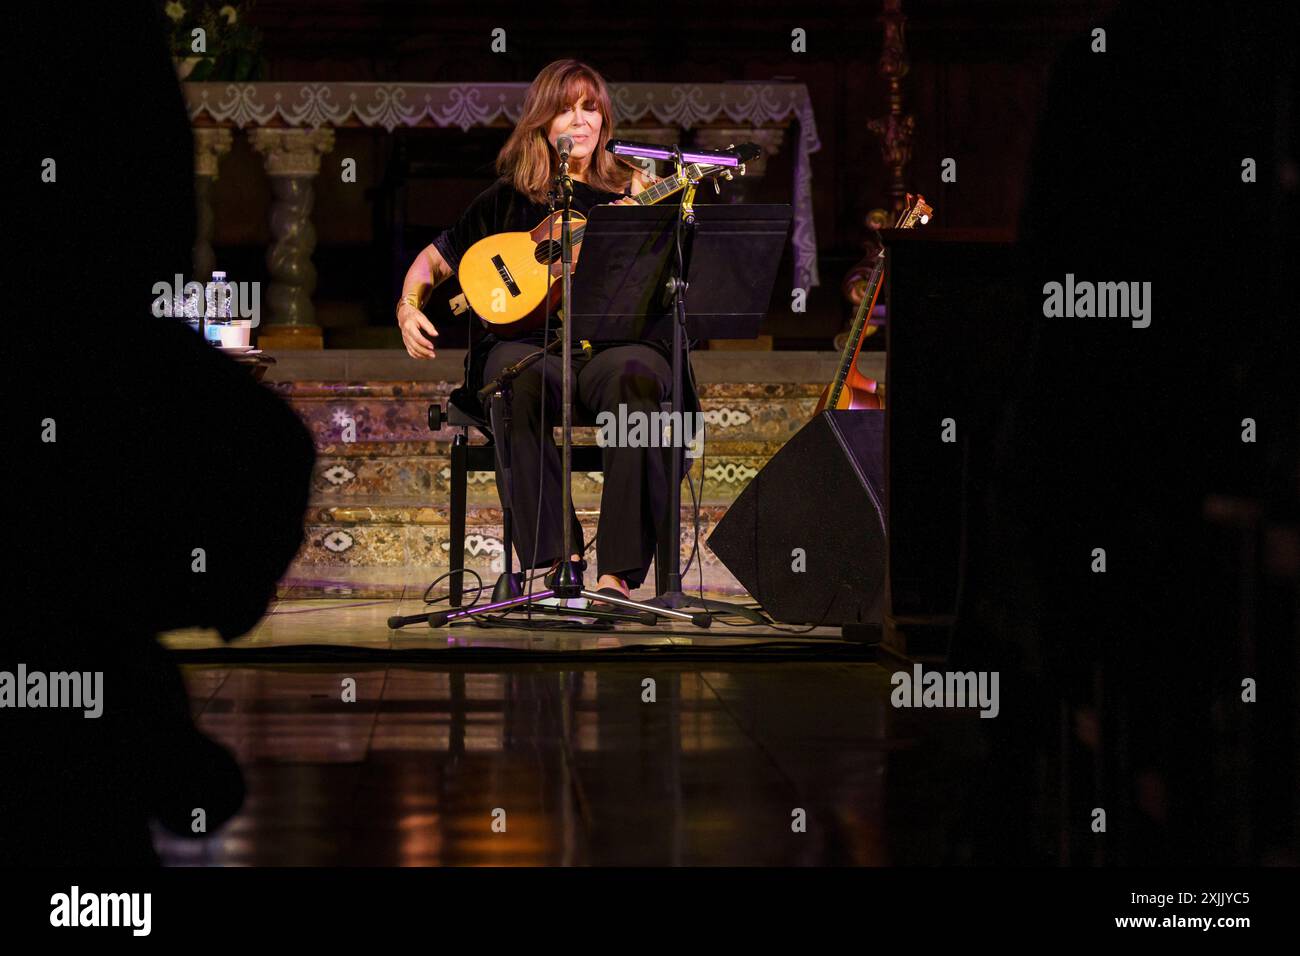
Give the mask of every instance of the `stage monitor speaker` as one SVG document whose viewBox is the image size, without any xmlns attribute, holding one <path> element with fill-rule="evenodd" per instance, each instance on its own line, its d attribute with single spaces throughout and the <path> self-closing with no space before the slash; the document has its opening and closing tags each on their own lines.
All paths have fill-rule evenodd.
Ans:
<svg viewBox="0 0 1300 956">
<path fill-rule="evenodd" d="M 842 410 L 821 412 L 782 447 L 743 490 L 706 542 L 723 564 L 775 620 L 793 624 L 846 625 L 882 622 L 886 548 L 883 482 L 884 412 L 872 410 Z"/>
</svg>

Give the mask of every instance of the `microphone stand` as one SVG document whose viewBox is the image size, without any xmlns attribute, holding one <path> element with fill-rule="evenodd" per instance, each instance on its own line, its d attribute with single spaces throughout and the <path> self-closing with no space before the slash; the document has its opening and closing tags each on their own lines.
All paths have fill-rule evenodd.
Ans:
<svg viewBox="0 0 1300 956">
<path fill-rule="evenodd" d="M 567 321 L 571 308 L 572 251 L 572 211 L 573 183 L 569 173 L 569 148 L 560 151 L 556 181 L 562 202 L 561 223 L 562 373 L 562 412 L 561 489 L 563 549 L 553 585 L 555 596 L 562 598 L 580 597 L 583 589 L 582 567 L 570 559 L 573 553 L 571 468 L 572 392 L 572 350 L 571 323 Z"/>
</svg>

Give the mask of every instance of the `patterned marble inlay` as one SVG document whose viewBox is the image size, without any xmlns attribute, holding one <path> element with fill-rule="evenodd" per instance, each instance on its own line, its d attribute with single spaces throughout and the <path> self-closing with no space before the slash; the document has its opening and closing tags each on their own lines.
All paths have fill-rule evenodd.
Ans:
<svg viewBox="0 0 1300 956">
<path fill-rule="evenodd" d="M 738 493 L 744 485 L 758 473 L 758 467 L 739 461 L 724 461 L 708 466 L 705 471 L 705 476 L 708 481 L 721 483 L 725 486 L 734 486 L 733 490 Z"/>
<path fill-rule="evenodd" d="M 348 484 L 357 475 L 342 464 L 335 464 L 322 472 L 322 476 L 329 482 L 329 484 L 336 487 Z"/>
<path fill-rule="evenodd" d="M 749 423 L 751 419 L 750 413 L 742 409 L 734 409 L 726 407 L 706 407 L 704 411 L 704 418 L 707 426 L 714 426 L 720 428 L 728 428 Z"/>
<path fill-rule="evenodd" d="M 341 554 L 349 550 L 355 542 L 353 536 L 347 532 L 340 529 L 336 529 L 325 534 L 322 538 L 322 544 L 325 549 L 336 554 Z"/>
<path fill-rule="evenodd" d="M 422 502 L 445 505 L 450 501 L 451 468 L 446 457 L 318 459 L 312 491 L 312 503 L 353 502 L 403 504 Z M 738 455 L 720 452 L 694 462 L 690 474 L 699 494 L 699 479 L 703 471 L 705 501 L 712 503 L 731 502 L 771 454 Z M 498 501 L 495 474 L 489 471 L 470 471 L 467 476 L 467 500 L 471 506 L 493 504 Z M 601 499 L 604 485 L 602 472 L 578 472 L 573 475 L 573 497 L 580 506 L 597 507 Z M 690 489 L 683 483 L 683 498 L 689 501 Z"/>
<path fill-rule="evenodd" d="M 342 384 L 299 382 L 271 384 L 271 388 L 288 400 L 309 427 L 318 447 L 404 442 L 450 442 L 457 431 L 449 426 L 432 433 L 428 427 L 428 405 L 444 403 L 454 383 L 358 383 Z M 806 384 L 707 384 L 700 389 L 709 441 L 767 441 L 787 439 L 811 419 L 822 386 Z M 575 442 L 594 443 L 595 428 L 575 428 Z M 482 444 L 483 438 L 471 429 L 472 441 Z"/>
<path fill-rule="evenodd" d="M 435 510 L 371 509 L 368 514 L 377 524 L 321 525 L 310 519 L 330 516 L 328 511 L 308 517 L 307 540 L 282 583 L 282 590 L 305 586 L 326 593 L 365 583 L 365 593 L 381 596 L 400 596 L 405 588 L 428 583 L 449 568 L 450 542 L 446 515 Z M 470 510 L 463 565 L 481 575 L 488 588 L 503 569 L 503 551 L 499 509 Z M 740 586 L 707 547 L 707 539 L 726 508 L 702 507 L 700 518 L 700 544 L 695 563 L 685 576 L 684 585 L 692 590 L 699 587 L 701 572 L 707 592 L 744 593 Z M 693 512 L 684 508 L 680 546 L 681 567 L 685 569 L 692 553 Z M 585 542 L 591 543 L 596 537 L 598 517 L 593 511 L 578 511 Z M 363 516 L 355 512 L 344 511 L 333 516 L 342 520 Z M 466 577 L 466 584 L 472 590 L 472 577 Z M 344 541 L 349 546 L 336 551 Z M 444 582 L 439 593 L 446 593 Z"/>
</svg>

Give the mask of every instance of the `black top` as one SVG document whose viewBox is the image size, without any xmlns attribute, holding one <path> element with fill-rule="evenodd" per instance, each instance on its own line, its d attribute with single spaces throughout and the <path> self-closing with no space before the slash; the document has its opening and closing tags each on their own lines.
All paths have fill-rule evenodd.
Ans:
<svg viewBox="0 0 1300 956">
<path fill-rule="evenodd" d="M 456 224 L 440 233 L 432 243 L 452 270 L 456 271 L 463 255 L 474 243 L 488 236 L 503 232 L 527 232 L 538 226 L 551 211 L 545 202 L 534 202 L 519 192 L 506 179 L 498 179 L 471 202 Z M 466 390 L 457 395 L 457 404 L 469 411 L 481 413 L 474 396 L 483 384 L 483 369 L 488 353 L 501 338 L 487 331 L 477 342 L 471 341 L 466 360 Z M 597 190 L 582 181 L 574 180 L 573 211 L 586 216 L 595 205 L 614 202 L 629 193 L 613 193 Z M 543 331 L 537 330 L 513 339 L 540 347 L 543 343 Z M 685 407 L 689 410 L 698 406 L 687 375 Z M 638 343 L 658 348 L 666 357 L 672 353 L 669 344 L 642 340 Z M 609 342 L 593 343 L 593 349 L 627 343 Z"/>
</svg>

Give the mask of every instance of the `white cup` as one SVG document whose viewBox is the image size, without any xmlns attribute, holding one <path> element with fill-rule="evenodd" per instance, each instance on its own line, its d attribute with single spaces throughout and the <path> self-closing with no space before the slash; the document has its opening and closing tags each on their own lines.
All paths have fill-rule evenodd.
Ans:
<svg viewBox="0 0 1300 956">
<path fill-rule="evenodd" d="M 218 325 L 216 327 L 221 347 L 225 348 L 232 347 L 246 347 L 250 344 L 251 332 L 251 324 L 237 323 Z"/>
</svg>

